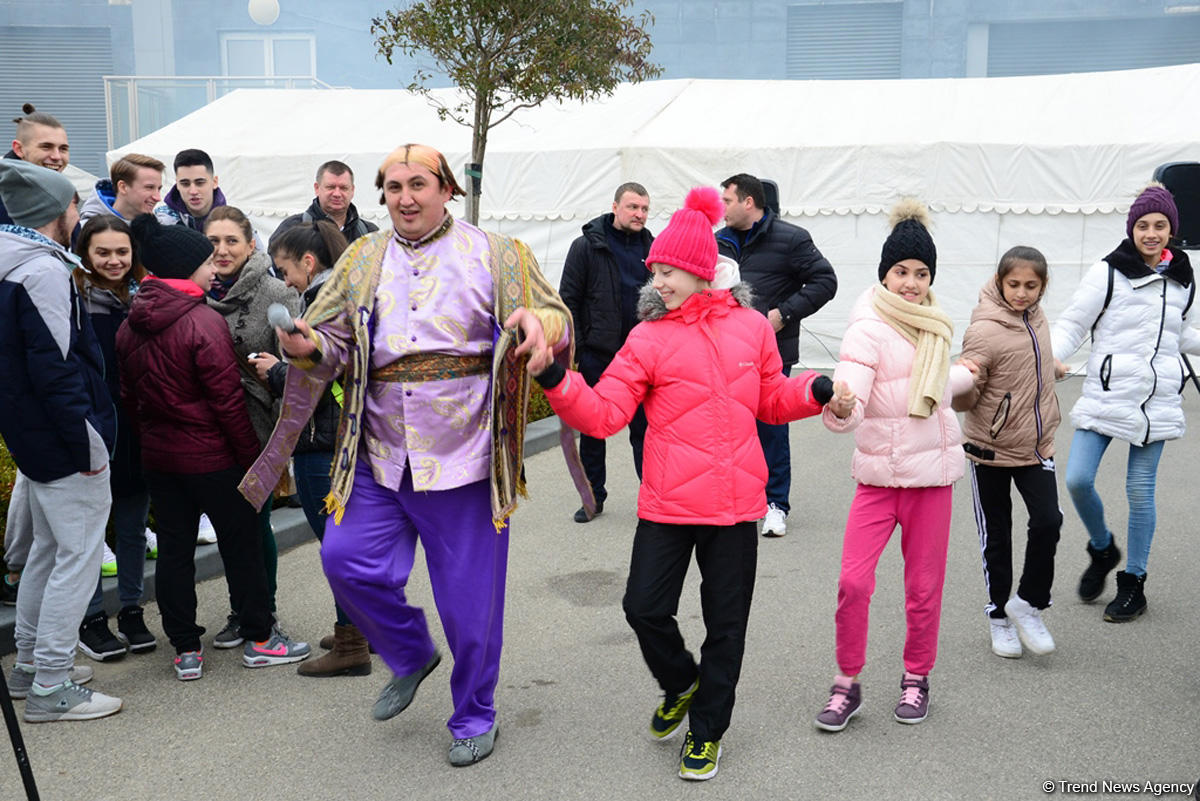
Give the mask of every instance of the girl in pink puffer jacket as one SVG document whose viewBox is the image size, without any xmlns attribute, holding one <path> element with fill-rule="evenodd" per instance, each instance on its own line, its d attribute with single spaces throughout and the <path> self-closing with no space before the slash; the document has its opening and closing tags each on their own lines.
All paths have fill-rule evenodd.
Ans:
<svg viewBox="0 0 1200 801">
<path fill-rule="evenodd" d="M 650 669 L 666 695 L 649 722 L 652 736 L 662 741 L 673 734 L 688 715 L 690 725 L 681 754 L 679 776 L 702 781 L 716 775 L 721 740 L 731 718 L 756 570 L 757 520 L 765 515 L 767 469 L 756 432 L 755 419 L 777 424 L 819 413 L 828 401 L 841 414 L 848 414 L 854 400 L 835 395 L 830 379 L 811 371 L 785 378 L 772 325 L 751 306 L 747 286 L 713 289 L 719 259 L 712 228 L 722 217 L 722 201 L 714 188 L 694 189 L 651 246 L 646 262 L 655 277 L 641 292 L 638 323 L 596 385 L 590 388 L 578 373 L 553 366 L 536 376 L 553 408 L 565 423 L 592 437 L 605 438 L 621 430 L 643 403 L 648 423 L 631 565 L 623 607 Z M 701 600 L 707 634 L 699 666 L 685 647 L 675 615 L 693 549 L 702 575 Z"/>
<path fill-rule="evenodd" d="M 961 431 L 951 407 L 951 397 L 971 389 L 972 373 L 965 365 L 949 366 L 952 322 L 938 306 L 930 290 L 936 268 L 936 248 L 927 230 L 928 216 L 923 204 L 909 200 L 900 203 L 892 213 L 893 230 L 884 244 L 878 272 L 880 284 L 867 289 L 857 302 L 842 344 L 834 379 L 845 382 L 859 401 L 845 420 L 826 410 L 825 425 L 834 432 L 856 430 L 852 474 L 858 484 L 846 524 L 836 617 L 836 654 L 839 670 L 827 704 L 814 723 L 820 730 L 841 731 L 860 708 L 862 692 L 857 678 L 865 662 L 869 605 L 880 555 L 899 523 L 904 560 L 907 630 L 901 698 L 893 714 L 900 723 L 919 723 L 927 716 L 929 693 L 928 675 L 935 662 L 952 502 L 952 484 L 965 473 Z"/>
</svg>

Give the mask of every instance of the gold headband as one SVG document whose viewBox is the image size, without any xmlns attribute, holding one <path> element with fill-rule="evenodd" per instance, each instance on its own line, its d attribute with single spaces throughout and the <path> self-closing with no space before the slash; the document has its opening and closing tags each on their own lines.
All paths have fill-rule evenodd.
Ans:
<svg viewBox="0 0 1200 801">
<path fill-rule="evenodd" d="M 410 143 L 399 147 L 386 156 L 377 173 L 376 186 L 382 188 L 384 175 L 390 166 L 397 164 L 411 164 L 424 167 L 440 179 L 443 185 L 451 188 L 451 196 L 465 195 L 465 192 L 457 182 L 443 154 L 431 147 L 420 144 Z"/>
</svg>

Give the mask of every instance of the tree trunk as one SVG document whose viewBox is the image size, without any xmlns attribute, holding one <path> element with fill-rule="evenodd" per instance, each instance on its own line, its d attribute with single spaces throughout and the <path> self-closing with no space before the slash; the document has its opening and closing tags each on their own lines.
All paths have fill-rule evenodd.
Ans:
<svg viewBox="0 0 1200 801">
<path fill-rule="evenodd" d="M 472 144 L 471 159 L 466 168 L 466 220 L 473 225 L 478 225 L 480 207 L 479 206 L 482 187 L 482 172 L 486 148 L 491 109 L 483 98 L 477 98 L 474 113 L 474 125 L 472 131 Z"/>
</svg>

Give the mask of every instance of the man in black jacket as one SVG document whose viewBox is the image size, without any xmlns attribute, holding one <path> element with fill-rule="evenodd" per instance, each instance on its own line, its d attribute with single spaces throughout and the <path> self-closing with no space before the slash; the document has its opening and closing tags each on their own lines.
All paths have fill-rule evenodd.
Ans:
<svg viewBox="0 0 1200 801">
<path fill-rule="evenodd" d="M 719 252 L 739 262 L 740 278 L 754 287 L 755 307 L 765 315 L 775 330 L 785 376 L 798 360 L 801 321 L 815 312 L 835 296 L 838 281 L 832 267 L 815 246 L 807 230 L 782 220 L 766 206 L 763 185 L 755 176 L 738 173 L 722 182 L 726 226 L 716 233 Z M 763 523 L 763 536 L 776 537 L 786 534 L 786 517 L 790 508 L 790 451 L 787 425 L 770 425 L 758 422 L 758 431 L 769 471 L 767 490 L 768 511 Z"/>
<path fill-rule="evenodd" d="M 650 277 L 645 262 L 653 237 L 645 228 L 649 207 L 648 192 L 642 185 L 630 182 L 617 187 L 611 213 L 601 215 L 583 226 L 581 235 L 572 244 L 565 261 L 559 292 L 574 318 L 579 369 L 589 386 L 596 383 L 637 322 L 636 311 L 638 292 Z M 601 514 L 606 496 L 605 441 L 581 435 L 579 451 L 596 503 L 596 514 Z M 647 424 L 644 409 L 640 406 L 628 427 L 637 476 L 641 479 L 643 442 Z M 574 514 L 575 522 L 586 523 L 591 519 L 583 507 Z"/>
<path fill-rule="evenodd" d="M 299 214 L 293 215 L 283 220 L 272 235 L 271 240 L 287 229 L 300 224 L 310 224 L 315 221 L 325 219 L 335 224 L 346 238 L 347 242 L 352 242 L 364 234 L 377 231 L 379 226 L 360 218 L 357 209 L 352 202 L 355 190 L 353 170 L 341 161 L 333 160 L 324 163 L 318 168 L 314 185 L 315 196 L 308 209 Z"/>
</svg>

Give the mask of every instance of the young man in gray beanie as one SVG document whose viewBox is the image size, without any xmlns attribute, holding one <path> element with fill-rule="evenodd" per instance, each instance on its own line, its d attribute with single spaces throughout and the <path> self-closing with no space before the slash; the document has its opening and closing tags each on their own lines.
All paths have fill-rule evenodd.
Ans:
<svg viewBox="0 0 1200 801">
<path fill-rule="evenodd" d="M 15 634 L 18 658 L 8 682 L 12 698 L 26 698 L 25 722 L 94 719 L 120 711 L 122 700 L 80 686 L 92 672 L 73 666 L 79 627 L 100 565 L 104 532 L 111 502 L 107 464 L 115 438 L 114 405 L 104 382 L 102 355 L 87 315 L 81 312 L 70 273 L 80 263 L 66 248 L 78 217 L 78 198 L 71 183 L 58 173 L 24 161 L 0 160 L 0 195 L 14 224 L 0 226 L 0 432 L 16 464 L 32 538 L 18 595 Z"/>
</svg>

